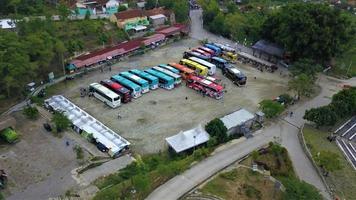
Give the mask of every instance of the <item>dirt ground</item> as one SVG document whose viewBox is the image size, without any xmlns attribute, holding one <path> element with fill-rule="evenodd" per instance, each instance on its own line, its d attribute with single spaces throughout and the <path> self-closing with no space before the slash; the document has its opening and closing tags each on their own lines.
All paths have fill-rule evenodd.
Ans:
<svg viewBox="0 0 356 200">
<path fill-rule="evenodd" d="M 17 121 L 16 131 L 21 134 L 19 143 L 9 145 L 4 142 L 0 143 L 0 169 L 5 169 L 9 179 L 7 189 L 3 192 L 8 199 L 30 199 L 47 198 L 50 196 L 56 196 L 62 194 L 66 191 L 66 187 L 75 183 L 71 176 L 71 170 L 78 167 L 78 163 L 75 152 L 73 150 L 73 144 L 71 141 L 69 146 L 66 146 L 66 137 L 59 138 L 49 134 L 43 129 L 42 125 L 46 120 L 42 118 L 35 121 L 27 120 L 20 112 L 13 115 Z"/>
<path fill-rule="evenodd" d="M 198 41 L 193 39 L 186 39 L 149 52 L 143 55 L 132 57 L 127 60 L 116 64 L 112 67 L 112 71 L 107 70 L 102 73 L 99 71 L 91 72 L 81 78 L 74 80 L 69 84 L 58 91 L 58 94 L 62 94 L 70 99 L 80 107 L 114 130 L 127 139 L 132 143 L 132 149 L 139 153 L 154 153 L 166 148 L 165 138 L 174 135 L 183 130 L 191 129 L 199 124 L 203 125 L 210 120 L 216 117 L 220 117 L 242 107 L 254 112 L 258 110 L 258 103 L 263 99 L 270 99 L 286 91 L 288 79 L 278 71 L 274 73 L 261 72 L 250 66 L 238 64 L 238 68 L 242 70 L 248 77 L 247 85 L 241 88 L 234 85 L 221 74 L 221 70 L 218 69 L 217 77 L 222 79 L 222 81 L 226 86 L 226 92 L 223 100 L 216 100 L 208 97 L 204 97 L 183 85 L 171 91 L 160 89 L 148 93 L 128 104 L 124 104 L 118 108 L 112 109 L 106 106 L 97 99 L 87 97 L 81 98 L 79 90 L 80 87 L 87 87 L 90 83 L 99 81 L 125 70 L 137 68 L 142 69 L 162 63 L 177 62 L 182 58 L 182 53 L 189 48 L 199 45 Z M 123 118 L 117 119 L 118 112 Z M 188 100 L 184 99 L 188 96 Z"/>
</svg>

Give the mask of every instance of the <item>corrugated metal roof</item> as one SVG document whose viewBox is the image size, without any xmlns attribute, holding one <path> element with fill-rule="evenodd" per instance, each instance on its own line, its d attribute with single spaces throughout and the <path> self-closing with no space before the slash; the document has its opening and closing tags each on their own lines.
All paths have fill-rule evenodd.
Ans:
<svg viewBox="0 0 356 200">
<path fill-rule="evenodd" d="M 255 118 L 254 114 L 253 114 L 248 111 L 244 109 L 241 109 L 236 111 L 221 118 L 220 119 L 228 130 L 234 127 L 241 125 L 250 120 Z"/>
<path fill-rule="evenodd" d="M 161 34 L 155 34 L 147 37 L 142 41 L 146 46 L 151 44 L 154 43 L 161 41 L 165 39 L 165 35 Z"/>
<path fill-rule="evenodd" d="M 199 127 L 183 132 L 181 132 L 173 136 L 169 137 L 165 139 L 166 141 L 169 145 L 171 147 L 178 153 L 189 149 L 204 143 L 208 141 L 209 139 L 209 134 L 203 129 L 201 125 L 197 126 Z"/>
<path fill-rule="evenodd" d="M 282 57 L 284 53 L 284 49 L 280 46 L 274 43 L 269 42 L 265 40 L 259 40 L 259 41 L 255 43 L 252 47 L 252 48 L 266 53 L 272 55 L 280 57 Z"/>
</svg>

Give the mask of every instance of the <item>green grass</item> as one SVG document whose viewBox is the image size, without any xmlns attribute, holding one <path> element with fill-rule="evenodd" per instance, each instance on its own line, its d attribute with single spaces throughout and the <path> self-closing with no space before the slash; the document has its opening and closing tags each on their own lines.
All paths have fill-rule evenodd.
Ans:
<svg viewBox="0 0 356 200">
<path fill-rule="evenodd" d="M 339 149 L 335 143 L 335 142 L 330 143 L 326 138 L 330 133 L 318 130 L 314 128 L 309 126 L 305 126 L 304 131 L 304 135 L 306 143 L 310 150 L 315 160 L 315 158 L 318 152 L 323 151 L 330 151 L 335 153 L 339 155 L 341 164 L 342 165 L 342 169 L 334 171 L 335 172 L 330 172 L 328 177 L 326 177 L 326 180 L 331 187 L 334 188 L 337 195 L 342 198 L 350 199 L 354 199 L 356 196 L 356 173 L 347 161 L 343 154 Z"/>
</svg>

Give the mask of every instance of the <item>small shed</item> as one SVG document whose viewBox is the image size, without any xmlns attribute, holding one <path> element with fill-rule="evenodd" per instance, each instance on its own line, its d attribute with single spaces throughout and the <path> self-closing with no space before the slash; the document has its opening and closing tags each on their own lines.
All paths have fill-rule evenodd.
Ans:
<svg viewBox="0 0 356 200">
<path fill-rule="evenodd" d="M 251 113 L 245 109 L 240 109 L 236 111 L 221 118 L 220 119 L 224 124 L 228 131 L 227 132 L 228 135 L 241 134 L 245 134 L 246 130 L 250 128 L 251 128 L 255 119 L 255 115 Z"/>
<path fill-rule="evenodd" d="M 165 139 L 168 144 L 170 149 L 177 153 L 180 153 L 188 150 L 201 145 L 209 141 L 209 134 L 203 129 L 201 125 L 199 125 L 199 126 L 193 129 L 186 131 L 182 131 L 179 133 Z"/>
<path fill-rule="evenodd" d="M 155 27 L 162 25 L 164 25 L 164 24 L 167 19 L 167 17 L 165 15 L 161 14 L 156 14 L 158 15 L 149 16 L 149 20 L 151 24 Z"/>
</svg>

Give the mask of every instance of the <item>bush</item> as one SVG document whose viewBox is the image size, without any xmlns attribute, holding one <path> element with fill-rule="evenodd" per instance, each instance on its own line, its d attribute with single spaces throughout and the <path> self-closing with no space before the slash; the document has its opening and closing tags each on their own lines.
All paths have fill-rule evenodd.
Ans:
<svg viewBox="0 0 356 200">
<path fill-rule="evenodd" d="M 39 114 L 38 109 L 35 107 L 31 107 L 30 106 L 26 107 L 23 111 L 23 114 L 29 119 L 30 119 L 34 120 L 38 118 Z"/>
<path fill-rule="evenodd" d="M 66 130 L 71 124 L 70 120 L 62 113 L 58 112 L 55 112 L 53 115 L 52 120 L 54 123 L 56 127 L 58 133 L 59 132 Z"/>
<path fill-rule="evenodd" d="M 321 200 L 323 199 L 316 188 L 313 186 L 303 181 L 298 180 L 297 178 L 293 178 L 289 177 L 290 178 L 281 178 L 283 184 L 286 189 L 286 190 L 283 194 L 283 199 L 286 200 L 312 200 L 310 199 L 317 200 Z"/>
<path fill-rule="evenodd" d="M 262 100 L 259 105 L 262 110 L 262 111 L 266 116 L 268 118 L 272 118 L 278 115 L 283 112 L 284 108 L 284 106 L 277 102 L 272 100 Z"/>
<path fill-rule="evenodd" d="M 84 154 L 83 150 L 80 146 L 76 145 L 73 150 L 76 152 L 76 158 L 79 159 L 83 159 L 84 158 Z"/>
<path fill-rule="evenodd" d="M 228 138 L 227 133 L 227 129 L 221 120 L 217 118 L 216 118 L 211 121 L 205 126 L 206 131 L 208 132 L 211 137 L 215 137 L 218 142 L 221 143 L 226 142 Z"/>
<path fill-rule="evenodd" d="M 238 174 L 237 175 L 237 170 L 235 169 L 228 172 L 224 173 L 221 173 L 219 176 L 225 179 L 233 181 L 237 178 Z"/>
</svg>

